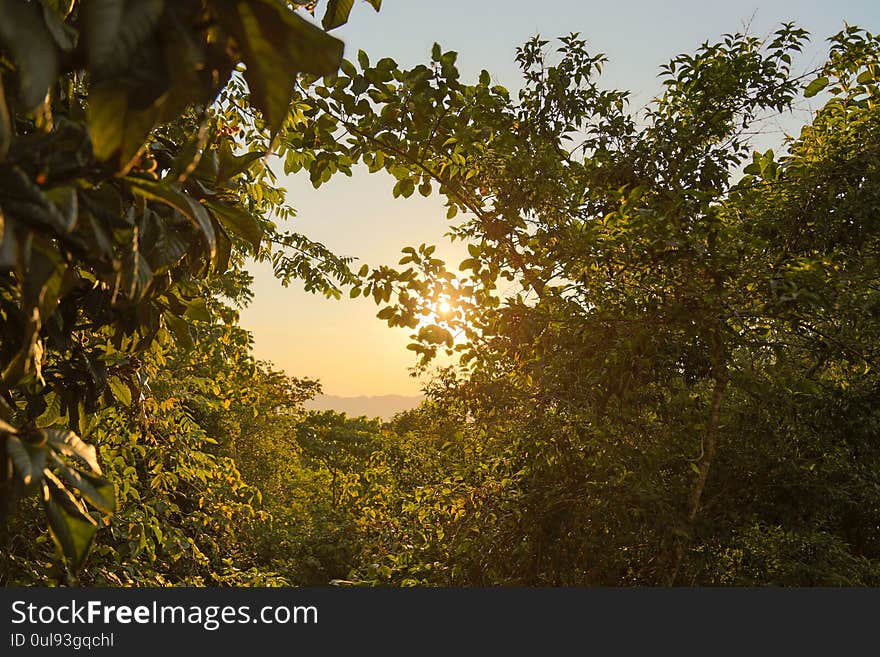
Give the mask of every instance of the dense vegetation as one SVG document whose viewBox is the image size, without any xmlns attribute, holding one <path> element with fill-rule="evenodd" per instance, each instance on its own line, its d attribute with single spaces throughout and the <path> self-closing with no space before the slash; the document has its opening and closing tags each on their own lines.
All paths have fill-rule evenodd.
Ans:
<svg viewBox="0 0 880 657">
<path fill-rule="evenodd" d="M 791 64 L 808 35 L 790 24 L 764 40 L 735 33 L 662 67 L 665 92 L 642 112 L 630 111 L 626 92 L 604 89 L 598 80 L 605 59 L 572 34 L 555 48 L 536 38 L 516 51 L 524 83 L 515 99 L 484 72 L 473 85 L 459 79 L 455 54 L 435 46 L 430 63 L 404 71 L 391 59 L 344 61 L 340 42 L 299 15 L 310 4 L 262 0 L 82 0 L 31 2 L 0 0 L 0 551 L 0 583 L 110 585 L 706 585 L 879 585 L 880 581 L 880 223 L 880 38 L 853 26 L 832 37 L 824 66 L 798 75 Z M 387 422 L 302 409 L 321 388 L 254 360 L 237 312 L 250 298 L 247 258 L 270 260 L 279 279 L 331 297 L 369 295 L 389 325 L 414 328 L 411 348 L 423 369 L 442 351 L 459 352 L 461 365 L 436 373 L 424 404 Z M 453 272 L 425 245 L 405 248 L 399 265 L 360 268 L 283 225 L 291 215 L 270 163 L 290 174 L 307 173 L 315 187 L 359 164 L 392 174 L 394 196 L 441 194 L 446 199 L 452 237 L 468 244 L 469 257 Z M 773 151 L 754 152 L 751 138 L 805 98 L 820 102 L 803 129 Z M 326 31 L 345 21 L 354 3 L 330 0 L 322 9 Z"/>
</svg>

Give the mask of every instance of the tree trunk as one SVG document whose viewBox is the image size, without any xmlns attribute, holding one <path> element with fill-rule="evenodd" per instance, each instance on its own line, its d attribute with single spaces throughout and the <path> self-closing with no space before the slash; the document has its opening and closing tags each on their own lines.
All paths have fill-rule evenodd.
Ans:
<svg viewBox="0 0 880 657">
<path fill-rule="evenodd" d="M 717 433 L 721 412 L 721 408 L 727 383 L 727 373 L 725 368 L 721 368 L 716 376 L 709 416 L 703 442 L 703 452 L 698 463 L 698 472 L 690 492 L 687 509 L 687 532 L 691 532 L 701 507 L 702 497 L 717 448 Z M 673 565 L 667 582 L 667 586 L 674 586 L 683 560 L 687 540 L 683 537 L 678 537 L 676 541 L 673 553 Z"/>
</svg>

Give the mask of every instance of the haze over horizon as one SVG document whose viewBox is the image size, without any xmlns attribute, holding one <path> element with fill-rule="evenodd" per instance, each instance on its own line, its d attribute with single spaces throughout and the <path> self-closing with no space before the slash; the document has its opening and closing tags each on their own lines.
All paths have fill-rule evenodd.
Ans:
<svg viewBox="0 0 880 657">
<path fill-rule="evenodd" d="M 369 418 L 379 417 L 384 420 L 389 420 L 397 413 L 417 407 L 424 398 L 424 395 L 373 395 L 343 396 L 322 394 L 304 403 L 304 408 L 315 411 L 331 410 L 344 413 L 350 417 L 365 416 Z"/>
</svg>

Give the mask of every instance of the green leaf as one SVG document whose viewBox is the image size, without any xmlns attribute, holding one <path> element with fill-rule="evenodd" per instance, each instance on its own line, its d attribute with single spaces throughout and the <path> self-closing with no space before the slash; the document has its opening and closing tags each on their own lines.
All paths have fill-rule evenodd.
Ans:
<svg viewBox="0 0 880 657">
<path fill-rule="evenodd" d="M 217 246 L 213 263 L 215 273 L 222 274 L 228 270 L 232 253 L 233 243 L 226 230 L 221 226 L 217 226 L 215 231 L 217 238 Z"/>
<path fill-rule="evenodd" d="M 24 170 L 16 166 L 11 166 L 0 169 L 0 193 L 5 196 L 3 209 L 7 214 L 7 220 L 14 216 L 21 220 L 25 225 L 38 224 L 49 227 L 61 235 L 68 233 L 71 228 L 68 217 L 48 198 L 40 186 L 33 181 Z M 60 254 L 56 257 L 61 259 Z"/>
<path fill-rule="evenodd" d="M 472 270 L 476 270 L 480 269 L 480 263 L 478 259 L 474 258 L 468 258 L 460 262 L 459 267 L 458 267 L 460 271 Z"/>
<path fill-rule="evenodd" d="M 158 224 L 158 235 L 152 248 L 148 253 L 148 260 L 152 269 L 157 271 L 179 261 L 189 248 L 188 242 L 184 234 L 173 225 L 167 225 L 163 222 Z"/>
<path fill-rule="evenodd" d="M 78 37 L 78 32 L 74 27 L 64 22 L 56 11 L 50 6 L 43 4 L 43 15 L 46 26 L 60 49 L 65 52 L 70 52 L 75 48 Z"/>
<path fill-rule="evenodd" d="M 808 85 L 804 91 L 804 95 L 807 99 L 816 95 L 828 86 L 830 78 L 823 76 L 814 80 Z"/>
<path fill-rule="evenodd" d="M 12 460 L 15 471 L 25 487 L 30 488 L 40 481 L 45 464 L 47 451 L 45 447 L 31 445 L 24 442 L 16 436 L 10 434 L 7 438 L 7 454 Z"/>
<path fill-rule="evenodd" d="M 253 151 L 237 156 L 233 153 L 230 142 L 227 140 L 221 143 L 217 152 L 219 162 L 219 166 L 217 176 L 217 184 L 224 184 L 236 176 L 247 170 L 253 162 L 267 155 L 264 151 Z"/>
<path fill-rule="evenodd" d="M 205 299 L 194 299 L 187 304 L 187 309 L 185 313 L 185 316 L 194 320 L 207 322 L 211 322 L 211 316 Z"/>
<path fill-rule="evenodd" d="M 341 26 L 347 22 L 355 0 L 329 0 L 322 22 L 324 29 L 329 30 Z"/>
<path fill-rule="evenodd" d="M 61 417 L 62 401 L 61 396 L 54 391 L 50 391 L 45 397 L 46 407 L 45 411 L 35 420 L 35 425 L 39 428 L 45 428 L 54 425 Z"/>
<path fill-rule="evenodd" d="M 452 345 L 454 341 L 452 335 L 448 330 L 436 325 L 430 325 L 421 328 L 418 333 L 418 339 L 429 344 L 443 344 Z"/>
<path fill-rule="evenodd" d="M 35 244 L 31 254 L 31 262 L 23 287 L 23 297 L 28 306 L 38 310 L 40 322 L 45 323 L 54 311 L 62 294 L 67 265 L 58 253 L 45 244 Z"/>
<path fill-rule="evenodd" d="M 453 67 L 456 62 L 458 54 L 456 51 L 448 51 L 442 54 L 440 59 L 440 63 L 445 67 Z"/>
<path fill-rule="evenodd" d="M 258 220 L 253 215 L 237 205 L 230 205 L 220 202 L 205 201 L 204 205 L 212 212 L 219 223 L 228 231 L 247 241 L 253 248 L 255 254 L 259 251 L 263 235 L 263 229 Z"/>
<path fill-rule="evenodd" d="M 193 350 L 195 346 L 189 324 L 183 319 L 167 311 L 163 316 L 169 329 L 171 330 L 177 339 L 178 345 L 187 351 Z"/>
<path fill-rule="evenodd" d="M 90 90 L 87 112 L 88 123 L 95 157 L 101 160 L 109 160 L 121 146 L 125 132 L 125 119 L 128 107 L 128 95 L 124 89 L 115 85 L 97 85 Z"/>
<path fill-rule="evenodd" d="M 97 525 L 91 517 L 80 508 L 73 497 L 54 476 L 47 472 L 44 484 L 43 500 L 52 538 L 73 570 L 77 570 L 83 563 L 96 533 Z"/>
<path fill-rule="evenodd" d="M 366 0 L 377 12 L 381 9 L 382 1 L 383 0 Z"/>
<path fill-rule="evenodd" d="M 239 1 L 235 3 L 237 16 L 224 12 L 219 16 L 225 27 L 236 37 L 246 66 L 245 77 L 251 92 L 252 104 L 262 111 L 271 132 L 277 132 L 287 115 L 297 73 L 307 73 L 319 76 L 328 75 L 336 71 L 342 58 L 344 44 L 287 8 L 270 0 Z"/>
<path fill-rule="evenodd" d="M 116 37 L 122 22 L 126 0 L 87 0 L 81 8 L 81 21 L 84 34 L 84 42 L 89 68 L 95 71 L 99 71 L 103 62 L 110 60 L 114 47 Z"/>
<path fill-rule="evenodd" d="M 112 376 L 108 381 L 108 385 L 115 399 L 126 407 L 130 407 L 132 402 L 132 396 L 128 385 L 116 376 Z"/>
<path fill-rule="evenodd" d="M 102 472 L 97 460 L 97 455 L 95 447 L 83 441 L 72 431 L 68 429 L 45 429 L 40 432 L 45 435 L 51 448 L 60 453 L 70 456 L 75 456 L 79 458 L 84 462 L 97 474 L 101 475 Z"/>
<path fill-rule="evenodd" d="M 3 162 L 6 158 L 13 134 L 8 107 L 6 101 L 2 74 L 0 74 L 0 162 Z M 3 235 L 2 224 L 0 224 L 0 243 L 3 239 Z M 4 221 L 1 215 L 0 217 L 0 222 Z"/>
<path fill-rule="evenodd" d="M 59 215 L 63 222 L 61 227 L 64 232 L 69 233 L 75 228 L 79 213 L 77 188 L 70 186 L 62 186 L 49 189 L 44 192 L 45 197 L 57 207 L 60 214 Z"/>
<path fill-rule="evenodd" d="M 40 367 L 40 356 L 42 352 L 41 344 L 35 337 L 39 328 L 36 322 L 30 321 L 26 329 L 33 339 L 26 340 L 20 349 L 4 368 L 0 377 L 4 385 L 9 386 L 15 385 L 34 374 L 39 378 L 41 374 Z"/>
<path fill-rule="evenodd" d="M 56 45 L 45 23 L 42 11 L 38 2 L 22 2 L 22 0 L 0 0 L 0 47 L 7 51 L 16 66 L 19 83 L 19 95 L 24 111 L 32 112 L 42 105 L 51 85 L 55 82 L 58 66 Z"/>
<path fill-rule="evenodd" d="M 91 0 L 82 3 L 82 21 L 87 57 L 90 70 L 95 79 L 102 81 L 127 69 L 135 56 L 144 49 L 144 44 L 154 36 L 156 27 L 165 7 L 164 0 L 139 0 L 135 2 L 127 2 L 123 0 Z"/>
<path fill-rule="evenodd" d="M 357 74 L 357 70 L 351 61 L 343 59 L 340 64 L 340 68 L 344 74 L 350 78 L 354 78 Z"/>
<path fill-rule="evenodd" d="M 125 174 L 137 160 L 138 155 L 148 136 L 157 123 L 161 110 L 156 104 L 139 110 L 132 107 L 128 91 L 116 84 L 105 83 L 96 85 L 90 90 L 87 117 L 95 156 L 100 160 L 109 160 L 118 154 L 119 162 L 119 172 Z"/>
<path fill-rule="evenodd" d="M 160 106 L 152 105 L 142 110 L 133 110 L 129 107 L 125 117 L 120 148 L 118 174 L 126 174 L 139 159 L 141 151 L 153 129 L 156 125 L 160 114 Z"/>
<path fill-rule="evenodd" d="M 410 197 L 413 193 L 415 189 L 415 184 L 410 178 L 403 178 L 396 183 L 393 188 L 392 193 L 395 198 L 402 196 L 406 198 Z"/>
<path fill-rule="evenodd" d="M 857 78 L 857 83 L 864 85 L 874 81 L 875 77 L 871 71 L 867 70 L 860 74 Z"/>
<path fill-rule="evenodd" d="M 133 192 L 148 199 L 164 203 L 174 208 L 190 219 L 195 226 L 201 230 L 209 245 L 211 255 L 213 259 L 216 248 L 216 238 L 213 225 L 206 209 L 197 201 L 185 193 L 165 182 L 127 176 L 123 179 L 129 184 Z"/>
<path fill-rule="evenodd" d="M 106 513 L 114 513 L 116 509 L 116 503 L 114 486 L 106 479 L 92 475 L 70 467 L 63 460 L 52 454 L 53 461 L 64 479 L 73 487 L 78 490 L 84 499 L 97 509 Z"/>
<path fill-rule="evenodd" d="M 198 135 L 182 145 L 177 153 L 165 178 L 171 180 L 182 182 L 193 170 L 197 165 L 196 160 L 201 157 L 205 149 L 205 139 Z"/>
</svg>

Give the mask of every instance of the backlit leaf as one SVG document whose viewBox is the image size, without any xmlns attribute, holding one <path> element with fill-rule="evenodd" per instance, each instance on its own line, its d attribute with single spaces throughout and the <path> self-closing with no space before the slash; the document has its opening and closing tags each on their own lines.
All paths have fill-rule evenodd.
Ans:
<svg viewBox="0 0 880 657">
<path fill-rule="evenodd" d="M 52 537 L 72 569 L 77 570 L 82 564 L 88 552 L 97 529 L 95 521 L 83 511 L 77 510 L 77 506 L 71 503 L 72 497 L 56 478 L 47 476 L 44 484 L 43 501 Z"/>
<path fill-rule="evenodd" d="M 257 219 L 239 205 L 234 205 L 217 202 L 206 201 L 205 205 L 214 215 L 217 220 L 226 230 L 247 241 L 253 247 L 254 253 L 258 252 L 264 231 Z"/>
<path fill-rule="evenodd" d="M 322 76 L 335 72 L 342 58 L 343 48 L 342 42 L 327 34 L 292 11 L 270 0 L 257 0 L 246 2 L 239 0 L 236 4 L 237 20 L 230 15 L 222 15 L 226 28 L 236 36 L 247 68 L 244 74 L 252 95 L 252 102 L 263 114 L 271 131 L 276 131 L 286 118 L 296 75 L 306 73 Z"/>
<path fill-rule="evenodd" d="M 164 203 L 174 208 L 190 219 L 195 226 L 200 229 L 209 245 L 212 258 L 216 248 L 216 240 L 213 225 L 207 212 L 201 204 L 184 192 L 163 181 L 157 181 L 128 176 L 123 179 L 129 184 L 134 192 L 148 199 Z"/>
<path fill-rule="evenodd" d="M 97 460 L 97 453 L 95 447 L 83 441 L 72 431 L 68 429 L 45 429 L 41 431 L 46 437 L 50 446 L 56 451 L 65 455 L 78 457 L 90 467 L 92 471 L 100 475 L 102 472 Z"/>
<path fill-rule="evenodd" d="M 130 407 L 132 400 L 131 392 L 127 384 L 118 377 L 114 376 L 109 378 L 108 385 L 115 399 L 125 407 Z"/>
</svg>

